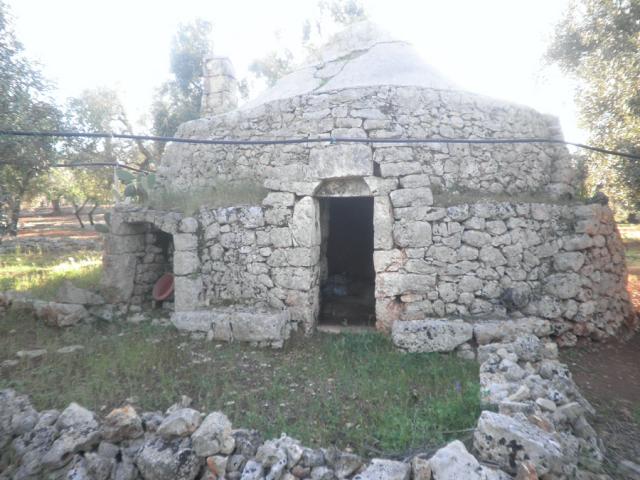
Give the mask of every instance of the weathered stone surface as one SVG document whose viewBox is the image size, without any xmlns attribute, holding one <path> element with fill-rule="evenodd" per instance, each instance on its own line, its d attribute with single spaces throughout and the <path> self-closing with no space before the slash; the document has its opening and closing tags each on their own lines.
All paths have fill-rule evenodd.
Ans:
<svg viewBox="0 0 640 480">
<path fill-rule="evenodd" d="M 84 306 L 77 304 L 70 304 L 49 302 L 36 309 L 36 315 L 47 325 L 58 327 L 65 327 L 74 325 L 82 321 L 89 319 L 90 315 Z"/>
<path fill-rule="evenodd" d="M 401 462 L 381 459 L 373 459 L 368 467 L 361 473 L 355 476 L 353 480 L 409 480 L 411 472 L 410 465 Z"/>
<path fill-rule="evenodd" d="M 336 144 L 338 145 L 325 146 L 311 149 L 309 156 L 309 167 L 308 172 L 311 177 L 320 178 L 336 178 L 358 176 L 368 176 L 373 174 L 372 150 L 368 145 L 358 144 Z"/>
<path fill-rule="evenodd" d="M 212 339 L 225 341 L 268 342 L 280 343 L 288 338 L 290 317 L 289 312 L 281 310 L 273 310 L 232 306 L 230 307 L 217 307 L 207 310 L 183 312 L 174 312 L 171 317 L 171 321 L 178 330 L 207 332 L 211 331 Z"/>
<path fill-rule="evenodd" d="M 67 280 L 62 283 L 55 296 L 57 302 L 62 303 L 89 305 L 100 305 L 106 303 L 103 297 L 91 291 L 77 287 Z"/>
<path fill-rule="evenodd" d="M 561 299 L 567 299 L 574 298 L 580 291 L 582 281 L 579 275 L 572 273 L 566 274 L 554 274 L 547 277 L 545 284 L 545 291 Z"/>
<path fill-rule="evenodd" d="M 199 459 L 191 448 L 183 447 L 179 440 L 165 440 L 161 438 L 156 438 L 146 442 L 135 458 L 135 464 L 138 468 L 144 480 L 191 480 L 195 479 L 202 465 L 202 459 Z"/>
<path fill-rule="evenodd" d="M 428 464 L 430 469 L 431 475 L 428 479 L 449 480 L 506 480 L 512 477 L 503 472 L 492 470 L 479 464 L 478 460 L 468 452 L 462 442 L 455 440 L 439 450 L 429 459 Z"/>
<path fill-rule="evenodd" d="M 300 246 L 309 247 L 320 245 L 320 236 L 319 219 L 317 201 L 311 197 L 304 197 L 295 204 L 291 228 L 292 233 L 295 244 Z"/>
<path fill-rule="evenodd" d="M 533 317 L 510 320 L 486 321 L 473 324 L 474 336 L 478 344 L 482 345 L 495 342 L 513 341 L 520 336 L 526 334 L 533 334 L 540 337 L 546 337 L 552 334 L 552 324 L 547 320 Z"/>
<path fill-rule="evenodd" d="M 563 453 L 561 445 L 553 435 L 529 423 L 521 421 L 511 417 L 488 411 L 483 411 L 478 421 L 477 429 L 474 435 L 474 447 L 479 453 L 479 458 L 485 461 L 494 462 L 501 468 L 510 473 L 515 474 L 517 469 L 517 463 L 527 460 L 534 464 L 538 474 L 542 475 L 552 472 L 558 472 L 562 470 L 564 462 L 568 460 Z"/>
<path fill-rule="evenodd" d="M 432 242 L 432 232 L 430 224 L 427 222 L 396 223 L 395 222 L 393 229 L 393 237 L 397 246 L 402 247 L 420 247 L 429 246 Z"/>
<path fill-rule="evenodd" d="M 227 455 L 231 453 L 235 446 L 235 440 L 231 433 L 231 423 L 225 415 L 219 412 L 213 412 L 206 416 L 202 423 L 191 437 L 194 450 L 198 456 L 203 457 L 215 455 L 219 453 Z"/>
<path fill-rule="evenodd" d="M 105 440 L 113 442 L 118 442 L 127 439 L 134 439 L 143 435 L 144 431 L 142 425 L 142 421 L 132 406 L 128 405 L 113 410 L 105 417 L 102 428 L 102 435 Z"/>
<path fill-rule="evenodd" d="M 461 320 L 427 320 L 396 321 L 392 326 L 392 337 L 394 345 L 404 350 L 411 352 L 445 352 L 454 350 L 455 348 L 471 339 L 473 334 L 473 327 Z"/>
<path fill-rule="evenodd" d="M 168 415 L 159 426 L 157 430 L 158 434 L 165 438 L 184 437 L 189 436 L 197 430 L 202 421 L 202 417 L 199 411 L 188 408 L 181 408 Z"/>
</svg>

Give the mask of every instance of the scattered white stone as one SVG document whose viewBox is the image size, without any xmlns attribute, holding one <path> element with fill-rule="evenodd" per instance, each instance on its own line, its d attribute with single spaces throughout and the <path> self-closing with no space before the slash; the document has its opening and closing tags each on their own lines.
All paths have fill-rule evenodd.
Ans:
<svg viewBox="0 0 640 480">
<path fill-rule="evenodd" d="M 68 345 L 70 346 L 65 346 L 58 349 L 55 351 L 59 354 L 67 354 L 76 352 L 84 349 L 85 347 L 82 345 Z"/>
<path fill-rule="evenodd" d="M 23 358 L 32 359 L 39 358 L 47 354 L 47 350 L 45 349 L 35 349 L 33 350 L 20 350 L 16 352 L 16 356 L 19 358 Z"/>
</svg>

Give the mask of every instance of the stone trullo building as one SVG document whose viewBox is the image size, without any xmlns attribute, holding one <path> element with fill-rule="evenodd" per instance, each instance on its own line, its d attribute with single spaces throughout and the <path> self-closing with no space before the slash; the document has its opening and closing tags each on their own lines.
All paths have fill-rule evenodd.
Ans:
<svg viewBox="0 0 640 480">
<path fill-rule="evenodd" d="M 204 199 L 195 213 L 187 214 L 125 204 L 114 208 L 105 259 L 105 283 L 117 301 L 138 304 L 148 301 L 153 283 L 165 270 L 175 274 L 175 299 L 172 321 L 178 328 L 207 332 L 214 338 L 280 345 L 294 329 L 311 333 L 322 322 L 359 323 L 392 333 L 396 345 L 409 350 L 450 350 L 474 341 L 486 342 L 524 331 L 557 338 L 561 344 L 573 344 L 579 336 L 600 339 L 617 334 L 632 315 L 626 288 L 626 272 L 621 241 L 609 207 L 580 200 L 577 176 L 565 146 L 551 144 L 479 144 L 336 143 L 332 142 L 264 145 L 213 145 L 169 143 L 159 168 L 159 187 L 174 197 L 196 197 L 213 185 L 247 183 L 267 189 L 263 201 L 213 208 Z M 557 119 L 524 107 L 462 91 L 424 63 L 409 44 L 391 38 L 369 23 L 359 23 L 338 34 L 310 60 L 254 100 L 237 109 L 235 78 L 228 58 L 209 58 L 206 65 L 204 108 L 208 117 L 182 124 L 176 135 L 197 139 L 274 140 L 344 137 L 361 139 L 470 138 L 562 138 Z"/>
</svg>

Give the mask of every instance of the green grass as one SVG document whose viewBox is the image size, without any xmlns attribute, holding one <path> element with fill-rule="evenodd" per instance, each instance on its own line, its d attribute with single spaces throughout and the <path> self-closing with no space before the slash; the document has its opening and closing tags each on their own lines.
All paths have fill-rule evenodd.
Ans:
<svg viewBox="0 0 640 480">
<path fill-rule="evenodd" d="M 618 225 L 625 247 L 625 254 L 628 268 L 636 270 L 640 268 L 640 224 L 620 224 Z"/>
<path fill-rule="evenodd" d="M 311 338 L 295 338 L 281 351 L 253 348 L 236 344 L 216 344 L 179 335 L 171 329 L 146 325 L 84 325 L 62 330 L 47 327 L 18 312 L 9 312 L 0 322 L 0 360 L 15 358 L 15 351 L 23 349 L 46 348 L 49 352 L 43 359 L 27 360 L 0 372 L 0 388 L 10 387 L 31 395 L 37 409 L 62 408 L 74 400 L 102 414 L 133 396 L 142 410 L 164 410 L 184 393 L 194 399 L 194 406 L 202 411 L 224 410 L 236 427 L 256 428 L 270 438 L 285 432 L 311 446 L 333 445 L 369 456 L 398 454 L 416 448 L 434 448 L 451 439 L 463 436 L 460 431 L 475 426 L 480 410 L 477 364 L 451 355 L 402 353 L 395 350 L 387 337 L 375 333 L 337 336 L 318 334 Z M 58 347 L 81 343 L 86 349 L 76 353 L 64 355 L 54 353 Z"/>
<path fill-rule="evenodd" d="M 71 280 L 77 287 L 88 288 L 94 287 L 99 283 L 101 272 L 101 252 L 87 251 L 82 251 L 72 254 L 22 253 L 18 250 L 12 253 L 0 254 L 0 291 L 12 290 L 30 293 L 31 296 L 47 300 L 51 300 L 64 280 Z"/>
</svg>

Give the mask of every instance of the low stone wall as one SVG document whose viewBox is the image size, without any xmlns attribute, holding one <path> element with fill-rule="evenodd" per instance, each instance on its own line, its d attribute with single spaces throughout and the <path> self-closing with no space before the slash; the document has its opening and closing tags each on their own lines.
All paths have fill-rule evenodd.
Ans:
<svg viewBox="0 0 640 480">
<path fill-rule="evenodd" d="M 62 412 L 51 410 L 37 412 L 26 397 L 9 390 L 0 391 L 0 479 L 33 479 L 37 478 L 123 480 L 251 480 L 342 479 L 365 480 L 506 480 L 515 477 L 519 479 L 609 479 L 602 471 L 604 448 L 586 417 L 594 411 L 577 389 L 566 366 L 557 361 L 557 346 L 532 336 L 524 336 L 513 342 L 489 344 L 478 349 L 483 399 L 495 409 L 483 411 L 475 429 L 471 454 L 460 441 L 453 441 L 432 455 L 416 454 L 401 461 L 384 459 L 366 460 L 356 455 L 331 448 L 307 448 L 285 434 L 278 439 L 264 441 L 258 432 L 234 428 L 221 411 L 204 415 L 190 407 L 190 400 L 185 398 L 165 412 L 138 412 L 130 405 L 114 410 L 102 419 L 73 402 Z"/>
</svg>

